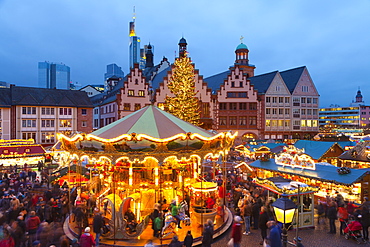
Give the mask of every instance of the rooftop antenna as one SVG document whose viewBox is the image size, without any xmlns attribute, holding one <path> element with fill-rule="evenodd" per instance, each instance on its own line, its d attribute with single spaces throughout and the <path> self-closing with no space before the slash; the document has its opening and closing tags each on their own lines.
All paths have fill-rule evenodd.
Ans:
<svg viewBox="0 0 370 247">
<path fill-rule="evenodd" d="M 240 38 L 241 43 L 243 43 L 244 36 L 243 38 L 242 34 Z"/>
<path fill-rule="evenodd" d="M 135 21 L 136 17 L 135 6 L 133 6 L 133 21 Z"/>
</svg>

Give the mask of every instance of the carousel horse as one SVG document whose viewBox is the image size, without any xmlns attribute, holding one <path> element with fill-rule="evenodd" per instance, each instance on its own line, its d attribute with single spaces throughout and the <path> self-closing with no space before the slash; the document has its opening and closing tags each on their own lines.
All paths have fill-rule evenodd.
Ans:
<svg viewBox="0 0 370 247">
<path fill-rule="evenodd" d="M 125 217 L 125 214 L 130 206 L 130 203 L 132 199 L 131 197 L 126 198 L 122 201 L 118 195 L 110 194 L 103 199 L 103 202 L 108 202 L 108 214 L 104 218 L 104 225 L 102 233 L 102 236 L 108 238 L 113 238 L 134 239 L 141 235 L 142 233 L 148 225 L 150 220 L 149 215 L 145 216 L 143 220 L 139 223 L 135 224 L 134 229 L 129 227 L 129 223 Z"/>
<path fill-rule="evenodd" d="M 167 212 L 164 216 L 165 222 L 164 227 L 162 228 L 161 235 L 162 239 L 172 233 L 176 234 L 175 230 L 178 222 L 177 223 L 177 219 L 173 216 L 172 216 L 171 212 Z M 178 213 L 179 211 L 179 217 L 182 222 L 184 222 L 185 225 L 188 226 L 191 224 L 190 217 L 185 214 L 185 210 L 186 211 L 188 206 L 186 202 L 187 201 L 184 201 L 180 203 Z"/>
</svg>

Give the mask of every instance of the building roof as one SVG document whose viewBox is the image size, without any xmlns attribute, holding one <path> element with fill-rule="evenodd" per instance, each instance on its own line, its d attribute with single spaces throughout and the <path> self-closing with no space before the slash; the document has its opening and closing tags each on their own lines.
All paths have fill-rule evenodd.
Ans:
<svg viewBox="0 0 370 247">
<path fill-rule="evenodd" d="M 46 153 L 45 152 L 44 148 L 40 145 L 34 144 L 36 145 L 18 145 L 0 146 L 0 159 L 16 158 L 23 157 L 27 157 L 42 156 Z"/>
<path fill-rule="evenodd" d="M 356 146 L 340 155 L 338 158 L 342 160 L 351 160 L 356 161 L 369 162 L 370 165 L 370 141 L 362 141 L 364 142 L 359 142 Z"/>
<path fill-rule="evenodd" d="M 0 107 L 10 107 L 11 105 L 11 97 L 10 88 L 0 88 Z"/>
<path fill-rule="evenodd" d="M 52 89 L 31 87 L 27 87 L 11 86 L 11 88 L 0 88 L 0 95 L 6 95 L 8 96 L 1 97 L 0 104 L 5 103 L 12 105 L 37 106 L 48 106 L 83 107 L 93 107 L 93 106 L 86 92 L 73 90 Z"/>
<path fill-rule="evenodd" d="M 272 72 L 252 77 L 249 78 L 251 83 L 258 92 L 258 94 L 265 94 L 273 80 L 278 72 L 279 71 L 274 71 Z"/>
<path fill-rule="evenodd" d="M 220 89 L 220 87 L 224 82 L 227 78 L 230 73 L 230 70 L 229 70 L 222 72 L 218 74 L 205 78 L 204 81 L 205 82 L 207 83 L 208 87 L 212 89 L 212 94 L 215 94 L 216 91 Z"/>
<path fill-rule="evenodd" d="M 303 72 L 306 67 L 307 66 L 301 66 L 303 67 L 299 67 L 284 71 L 280 72 L 280 74 L 282 77 L 284 81 L 290 92 L 290 93 L 294 93 L 293 92 L 296 87 Z"/>
<path fill-rule="evenodd" d="M 243 43 L 239 44 L 236 49 L 236 50 L 241 49 L 248 49 L 248 47 Z"/>
<path fill-rule="evenodd" d="M 102 138 L 109 139 L 117 137 L 123 134 L 130 134 L 134 133 L 139 134 L 145 134 L 153 137 L 162 139 L 174 136 L 180 133 L 197 133 L 205 137 L 211 137 L 215 135 L 212 133 L 182 120 L 169 113 L 161 110 L 153 105 L 149 105 L 127 116 L 101 128 L 91 133 L 91 134 Z"/>
<path fill-rule="evenodd" d="M 258 160 L 248 165 L 251 166 L 250 167 L 289 174 L 310 178 L 322 181 L 333 182 L 331 183 L 341 184 L 349 186 L 360 181 L 364 176 L 368 174 L 370 169 L 351 169 L 351 172 L 348 174 L 340 174 L 336 171 L 338 167 L 332 165 L 316 164 L 316 170 L 312 170 L 299 168 L 294 168 L 286 166 L 285 167 L 276 164 L 274 159 L 269 159 L 271 160 L 265 161 Z"/>
<path fill-rule="evenodd" d="M 304 153 L 310 156 L 314 159 L 317 160 L 321 158 L 328 150 L 336 144 L 338 143 L 334 142 L 315 141 L 305 140 L 298 140 L 294 145 L 295 147 L 300 149 L 304 148 Z M 342 149 L 344 148 L 340 146 Z"/>
<path fill-rule="evenodd" d="M 151 82 L 151 85 L 154 90 L 159 88 L 159 84 L 164 81 L 164 77 L 168 76 L 167 75 L 167 72 L 171 70 L 171 66 L 168 67 L 159 73 L 155 75 Z"/>
<path fill-rule="evenodd" d="M 124 82 L 127 78 L 127 74 L 123 79 L 119 80 L 117 84 L 114 86 L 112 90 L 108 92 L 104 92 L 100 94 L 95 95 L 91 97 L 91 101 L 94 106 L 95 107 L 107 104 L 115 101 L 116 100 L 116 96 L 120 91 L 120 89 L 124 87 Z"/>
</svg>

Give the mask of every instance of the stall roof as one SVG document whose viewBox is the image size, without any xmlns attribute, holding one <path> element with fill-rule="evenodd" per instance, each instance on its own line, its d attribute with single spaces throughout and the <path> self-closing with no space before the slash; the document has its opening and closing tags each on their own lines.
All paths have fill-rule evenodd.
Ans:
<svg viewBox="0 0 370 247">
<path fill-rule="evenodd" d="M 260 186 L 280 195 L 282 194 L 286 194 L 290 196 L 299 194 L 298 193 L 298 184 L 300 187 L 300 193 L 305 194 L 314 193 L 319 190 L 318 187 L 313 187 L 303 183 L 289 179 L 287 179 L 280 177 L 271 177 L 266 179 L 261 179 L 255 178 L 253 182 Z"/>
<path fill-rule="evenodd" d="M 44 148 L 40 145 L 34 144 L 36 145 L 16 145 L 4 146 L 0 146 L 0 158 L 3 159 L 18 157 L 25 157 L 38 156 L 42 156 L 46 153 L 45 152 Z"/>
<path fill-rule="evenodd" d="M 305 151 L 304 152 L 316 160 L 320 159 L 330 148 L 336 144 L 337 144 L 343 149 L 344 147 L 335 142 L 329 142 L 315 141 L 303 140 L 299 140 L 293 145 L 296 147 L 300 149 L 304 148 Z"/>
<path fill-rule="evenodd" d="M 365 169 L 351 169 L 351 173 L 339 175 L 337 171 L 337 167 L 330 165 L 316 164 L 316 170 L 311 170 L 298 168 L 294 168 L 286 166 L 285 167 L 276 164 L 274 159 L 269 159 L 271 160 L 265 161 L 258 160 L 248 165 L 251 167 L 267 170 L 280 172 L 285 173 L 298 175 L 309 178 L 346 185 L 351 185 L 354 183 L 358 182 L 366 175 L 367 175 L 370 170 L 369 168 Z"/>
</svg>

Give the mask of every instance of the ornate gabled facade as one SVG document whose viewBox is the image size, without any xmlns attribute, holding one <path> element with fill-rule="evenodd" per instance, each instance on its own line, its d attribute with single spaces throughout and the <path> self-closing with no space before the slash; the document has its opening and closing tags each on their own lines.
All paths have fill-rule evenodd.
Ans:
<svg viewBox="0 0 370 247">
<path fill-rule="evenodd" d="M 207 129 L 211 129 L 213 126 L 213 113 L 212 109 L 214 108 L 212 98 L 212 91 L 203 80 L 203 76 L 199 75 L 199 70 L 194 69 L 195 90 L 198 92 L 196 96 L 199 100 L 200 106 L 200 120 L 202 124 L 202 128 Z M 166 75 L 162 78 L 157 78 L 161 80 L 156 89 L 155 94 L 155 100 L 156 104 L 159 108 L 164 109 L 164 105 L 165 99 L 167 95 L 172 97 L 174 96 L 170 91 L 167 86 L 172 75 L 173 64 L 171 67 L 166 70 Z M 183 37 L 179 43 L 179 54 L 183 54 L 186 50 L 186 41 Z M 194 68 L 196 66 L 193 64 Z"/>
<path fill-rule="evenodd" d="M 139 64 L 135 64 L 128 75 L 125 81 L 123 87 L 119 88 L 119 92 L 117 95 L 117 111 L 119 119 L 124 117 L 135 111 L 136 111 L 148 105 L 150 105 L 152 96 L 149 87 L 149 83 L 147 83 L 145 78 L 141 69 L 139 69 Z"/>
</svg>

